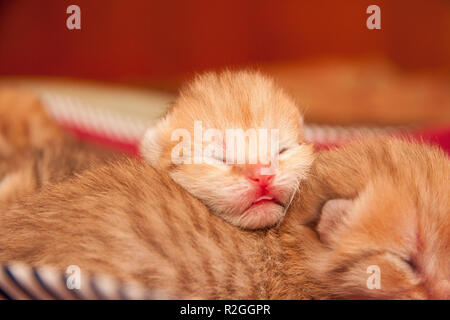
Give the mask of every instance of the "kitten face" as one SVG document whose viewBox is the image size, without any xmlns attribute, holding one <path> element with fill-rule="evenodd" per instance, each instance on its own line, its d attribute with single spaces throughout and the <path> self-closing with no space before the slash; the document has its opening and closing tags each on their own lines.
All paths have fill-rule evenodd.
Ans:
<svg viewBox="0 0 450 320">
<path fill-rule="evenodd" d="M 302 125 L 302 117 L 296 105 L 270 80 L 258 74 L 245 72 L 225 72 L 219 75 L 210 73 L 197 78 L 189 87 L 182 91 L 176 104 L 166 117 L 146 133 L 141 146 L 142 155 L 157 169 L 167 170 L 170 176 L 179 184 L 196 197 L 203 201 L 213 213 L 233 224 L 245 228 L 254 229 L 272 226 L 281 220 L 301 180 L 305 178 L 313 159 L 311 146 L 304 144 L 301 133 Z M 228 136 L 231 131 L 248 134 L 240 144 Z M 190 144 L 180 149 L 180 144 L 190 139 Z M 185 134 L 178 134 L 180 128 Z M 174 156 L 178 157 L 179 161 L 174 161 Z M 238 153 L 244 156 L 239 158 Z"/>
<path fill-rule="evenodd" d="M 449 189 L 448 185 L 425 185 L 423 189 L 415 189 L 413 180 L 410 186 L 395 185 L 393 181 L 379 179 L 368 185 L 366 189 L 354 200 L 337 199 L 328 201 L 323 208 L 318 230 L 321 239 L 329 249 L 316 256 L 316 267 L 320 275 L 332 292 L 342 298 L 387 299 L 450 299 L 450 216 Z M 441 173 L 448 176 L 448 171 Z"/>
</svg>

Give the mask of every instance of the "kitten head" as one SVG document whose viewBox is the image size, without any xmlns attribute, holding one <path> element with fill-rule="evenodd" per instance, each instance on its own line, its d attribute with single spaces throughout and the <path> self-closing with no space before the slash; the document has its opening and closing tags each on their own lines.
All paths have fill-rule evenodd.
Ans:
<svg viewBox="0 0 450 320">
<path fill-rule="evenodd" d="M 311 146 L 304 144 L 302 136 L 302 117 L 297 106 L 282 90 L 274 85 L 273 81 L 257 73 L 247 72 L 224 72 L 220 74 L 208 73 L 198 77 L 183 90 L 175 104 L 165 117 L 155 127 L 148 130 L 141 143 L 141 153 L 155 168 L 167 171 L 174 180 L 192 194 L 204 202 L 213 213 L 233 224 L 245 228 L 254 229 L 272 226 L 281 220 L 299 186 L 300 181 L 305 178 L 313 159 L 313 151 Z"/>
<path fill-rule="evenodd" d="M 331 193 L 335 199 L 328 200 L 322 208 L 317 230 L 324 247 L 313 255 L 312 270 L 334 295 L 343 298 L 392 299 L 450 299 L 450 163 L 448 158 L 442 151 L 413 143 L 395 142 L 378 144 L 368 142 L 368 148 L 358 155 L 351 148 L 344 150 L 357 156 L 357 160 L 348 160 L 342 163 L 345 157 L 328 157 L 326 161 L 333 160 L 341 163 L 337 166 L 360 165 L 351 171 L 344 169 L 337 178 L 345 178 L 345 174 L 353 174 L 366 180 L 365 186 L 353 197 L 345 182 L 341 182 L 341 190 L 335 189 Z"/>
</svg>

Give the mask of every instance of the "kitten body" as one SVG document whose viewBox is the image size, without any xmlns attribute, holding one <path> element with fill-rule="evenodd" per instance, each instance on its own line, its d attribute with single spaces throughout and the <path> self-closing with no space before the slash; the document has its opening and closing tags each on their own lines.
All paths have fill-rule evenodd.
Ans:
<svg viewBox="0 0 450 320">
<path fill-rule="evenodd" d="M 115 275 L 121 279 L 138 281 L 150 287 L 161 288 L 171 297 L 190 298 L 241 298 L 264 299 L 275 298 L 273 288 L 282 273 L 280 258 L 273 258 L 280 253 L 272 231 L 248 232 L 237 229 L 210 213 L 204 205 L 165 175 L 159 173 L 148 164 L 132 159 L 127 159 L 92 170 L 85 171 L 78 176 L 65 179 L 62 183 L 48 186 L 41 193 L 23 198 L 20 202 L 11 204 L 8 210 L 3 206 L 0 218 L 0 261 L 18 261 L 36 265 L 46 264 L 64 269 L 71 265 L 78 265 L 83 272 L 94 272 Z"/>
<path fill-rule="evenodd" d="M 56 122 L 48 115 L 38 97 L 26 91 L 7 88 L 1 88 L 0 93 L 0 202 L 12 202 L 20 200 L 24 195 L 39 191 L 43 185 L 59 182 L 90 167 L 95 166 L 120 156 L 119 154 L 101 146 L 81 142 L 58 126 Z"/>
<path fill-rule="evenodd" d="M 170 296 L 182 298 L 275 299 L 344 298 L 422 298 L 449 299 L 449 191 L 448 180 L 450 172 L 448 157 L 438 149 L 402 141 L 389 140 L 356 142 L 337 150 L 321 152 L 313 166 L 310 177 L 301 184 L 303 192 L 298 195 L 281 225 L 267 230 L 249 231 L 238 229 L 210 213 L 205 205 L 172 180 L 168 175 L 158 172 L 148 164 L 132 159 L 123 160 L 94 169 L 89 169 L 58 184 L 45 187 L 39 194 L 27 196 L 18 203 L 0 208 L 0 261 L 20 261 L 35 265 L 49 264 L 64 269 L 73 264 L 80 266 L 82 271 L 112 274 L 124 280 L 136 280 L 147 286 L 165 290 Z M 368 289 L 367 266 L 377 265 L 381 270 L 381 289 Z"/>
<path fill-rule="evenodd" d="M 0 161 L 10 156 L 13 156 L 19 153 L 26 152 L 31 148 L 41 148 L 47 145 L 64 139 L 64 133 L 50 117 L 46 112 L 39 100 L 36 96 L 28 92 L 10 88 L 0 88 Z"/>
<path fill-rule="evenodd" d="M 284 241 L 286 253 L 298 247 L 297 225 L 311 225 L 318 233 L 321 245 L 306 253 L 309 275 L 327 286 L 329 293 L 334 297 L 356 299 L 450 299 L 450 160 L 442 150 L 422 144 L 394 139 L 377 139 L 353 143 L 335 150 L 320 153 L 311 173 L 311 182 L 304 185 L 302 201 L 297 201 L 291 211 L 304 214 L 289 214 L 283 228 L 283 236 L 291 239 Z"/>
<path fill-rule="evenodd" d="M 120 154 L 102 148 L 79 142 L 67 136 L 65 141 L 60 143 L 48 143 L 45 147 L 37 148 L 31 148 L 15 154 L 0 161 L 0 202 L 10 203 L 18 201 L 26 195 L 40 191 L 44 185 L 58 183 L 87 169 L 96 167 L 120 157 Z"/>
</svg>

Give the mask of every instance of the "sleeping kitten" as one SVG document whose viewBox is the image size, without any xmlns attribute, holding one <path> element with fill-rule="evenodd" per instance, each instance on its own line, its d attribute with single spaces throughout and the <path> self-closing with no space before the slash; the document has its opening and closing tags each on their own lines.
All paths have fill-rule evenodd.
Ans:
<svg viewBox="0 0 450 320">
<path fill-rule="evenodd" d="M 58 142 L 62 140 L 64 136 L 63 132 L 47 114 L 36 96 L 25 91 L 7 88 L 0 88 L 0 162 L 4 157 L 8 157 L 23 152 L 25 152 L 31 148 L 40 148 L 52 143 Z"/>
<path fill-rule="evenodd" d="M 289 97 L 269 79 L 257 73 L 241 71 L 239 72 L 208 73 L 198 77 L 183 90 L 175 104 L 165 117 L 155 127 L 148 130 L 141 143 L 141 150 L 144 157 L 157 169 L 168 173 L 172 179 L 208 206 L 213 213 L 234 225 L 249 229 L 258 229 L 272 226 L 281 221 L 301 182 L 306 176 L 313 159 L 313 150 L 311 146 L 304 143 L 302 135 L 302 117 L 294 101 Z M 248 137 L 238 140 L 227 134 L 233 133 L 249 133 Z M 239 163 L 239 152 L 242 157 Z"/>
<path fill-rule="evenodd" d="M 302 188 L 281 225 L 270 229 L 250 232 L 236 228 L 210 213 L 204 205 L 166 175 L 147 164 L 131 158 L 86 171 L 60 183 L 44 187 L 42 192 L 28 196 L 18 203 L 0 209 L 0 262 L 20 261 L 35 265 L 49 264 L 64 269 L 73 264 L 78 265 L 82 271 L 112 274 L 124 280 L 136 280 L 149 287 L 163 289 L 171 297 L 213 299 L 222 298 L 237 299 L 384 298 L 388 299 L 429 298 L 450 299 L 450 266 L 449 159 L 438 149 L 407 142 L 390 140 L 356 142 L 337 150 L 321 152 L 311 171 L 310 177 L 302 182 Z M 381 289 L 370 289 L 368 268 L 379 266 Z"/>
<path fill-rule="evenodd" d="M 121 157 L 121 155 L 106 149 L 76 141 L 66 136 L 64 143 L 50 143 L 40 148 L 31 148 L 29 149 L 0 160 L 0 202 L 14 202 L 19 200 L 26 195 L 34 192 L 38 192 L 43 186 L 60 182 L 65 179 L 69 178 L 87 169 L 92 168 Z"/>
<path fill-rule="evenodd" d="M 193 197 L 166 175 L 158 172 L 149 164 L 131 158 L 87 170 L 60 183 L 46 185 L 41 192 L 24 197 L 20 201 L 12 203 L 8 207 L 0 205 L 0 262 L 19 261 L 34 265 L 46 264 L 65 269 L 70 265 L 78 265 L 83 273 L 93 272 L 114 275 L 125 281 L 138 281 L 149 287 L 162 288 L 169 297 L 217 299 L 227 297 L 242 298 L 271 298 L 271 284 L 281 273 L 280 258 L 269 259 L 278 249 L 278 241 L 272 241 L 273 236 L 261 231 L 249 232 L 239 229 L 211 214 L 199 200 Z"/>
<path fill-rule="evenodd" d="M 450 299 L 450 160 L 442 150 L 404 141 L 395 140 L 379 141 L 355 143 L 329 152 L 321 152 L 311 173 L 311 180 L 303 189 L 303 199 L 291 210 L 305 213 L 301 215 L 290 212 L 281 232 L 295 259 L 298 250 L 297 225 L 313 223 L 321 213 L 316 229 L 323 245 L 304 253 L 308 258 L 306 268 L 310 276 L 326 285 L 328 293 L 338 298 L 363 299 Z M 296 275 L 294 262 L 292 277 Z"/>
<path fill-rule="evenodd" d="M 100 146 L 80 142 L 60 128 L 50 117 L 46 112 L 44 107 L 36 96 L 25 91 L 3 88 L 0 92 L 0 202 L 15 202 L 28 193 L 36 192 L 45 184 L 58 182 L 88 168 L 119 156 L 119 154 Z"/>
</svg>

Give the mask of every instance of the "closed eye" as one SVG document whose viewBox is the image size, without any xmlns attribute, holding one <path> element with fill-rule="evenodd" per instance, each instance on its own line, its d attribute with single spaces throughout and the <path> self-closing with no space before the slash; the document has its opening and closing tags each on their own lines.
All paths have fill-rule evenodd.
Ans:
<svg viewBox="0 0 450 320">
<path fill-rule="evenodd" d="M 279 152 L 279 154 L 281 154 L 288 150 L 288 148 L 282 148 Z"/>
<path fill-rule="evenodd" d="M 402 255 L 392 252 L 387 251 L 391 254 L 395 256 L 410 268 L 411 270 L 416 271 L 417 269 L 417 265 L 413 258 L 409 256 L 406 256 Z"/>
<path fill-rule="evenodd" d="M 402 256 L 401 260 L 409 266 L 412 270 L 416 270 L 417 268 L 416 264 L 415 263 L 412 258 L 408 257 L 409 258 L 403 258 Z"/>
</svg>

